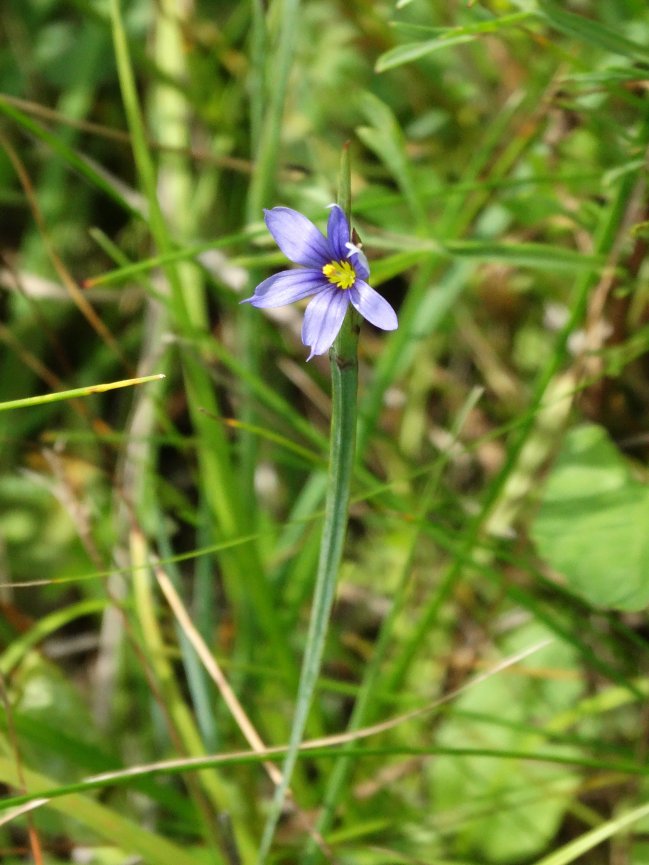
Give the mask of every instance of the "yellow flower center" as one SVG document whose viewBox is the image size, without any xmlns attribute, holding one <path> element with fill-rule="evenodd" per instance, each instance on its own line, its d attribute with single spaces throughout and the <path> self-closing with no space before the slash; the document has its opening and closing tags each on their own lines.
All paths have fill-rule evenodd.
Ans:
<svg viewBox="0 0 649 865">
<path fill-rule="evenodd" d="M 356 276 L 354 269 L 349 261 L 332 261 L 323 266 L 322 271 L 329 281 L 341 289 L 349 289 L 355 284 Z"/>
</svg>

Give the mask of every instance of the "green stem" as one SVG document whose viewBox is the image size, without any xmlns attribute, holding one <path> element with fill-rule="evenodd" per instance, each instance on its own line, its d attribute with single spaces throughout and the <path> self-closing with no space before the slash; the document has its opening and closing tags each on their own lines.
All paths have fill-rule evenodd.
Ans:
<svg viewBox="0 0 649 865">
<path fill-rule="evenodd" d="M 372 723 L 375 696 L 381 685 L 385 659 L 393 640 L 394 630 L 409 597 L 413 566 L 418 540 L 424 527 L 451 451 L 449 450 L 439 458 L 432 471 L 421 497 L 417 518 L 410 527 L 400 576 L 390 609 L 381 629 L 371 657 L 364 671 L 362 680 L 347 729 L 348 733 L 356 732 L 364 725 Z M 354 757 L 359 745 L 358 740 L 350 739 L 341 749 L 342 753 L 336 760 L 327 777 L 327 782 L 319 816 L 315 825 L 315 834 L 325 836 L 334 818 L 336 805 L 340 801 L 354 765 Z M 452 432 L 452 442 L 457 440 L 469 413 L 475 406 L 481 392 L 477 389 L 472 392 L 459 414 Z M 311 836 L 302 861 L 307 865 L 314 865 L 322 858 Z"/>
<path fill-rule="evenodd" d="M 320 670 L 343 550 L 348 518 L 348 509 L 355 454 L 358 374 L 357 351 L 359 328 L 358 317 L 351 306 L 330 352 L 332 384 L 332 407 L 330 453 L 323 529 L 313 602 L 289 744 L 283 767 L 282 781 L 276 789 L 262 837 L 257 861 L 259 865 L 265 862 L 269 853 L 299 753 Z M 346 146 L 342 156 L 339 202 L 344 211 L 349 212 L 349 154 Z"/>
</svg>

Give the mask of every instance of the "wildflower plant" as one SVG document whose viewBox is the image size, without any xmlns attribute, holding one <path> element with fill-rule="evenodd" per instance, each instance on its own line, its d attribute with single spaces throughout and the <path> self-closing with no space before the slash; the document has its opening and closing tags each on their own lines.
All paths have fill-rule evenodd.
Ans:
<svg viewBox="0 0 649 865">
<path fill-rule="evenodd" d="M 0 21 L 14 38 L 0 40 L 0 188 L 3 193 L 0 346 L 0 536 L 2 547 L 0 622 L 0 845 L 2 862 L 58 862 L 91 844 L 101 861 L 135 859 L 150 865 L 390 865 L 407 862 L 575 863 L 622 855 L 635 865 L 647 857 L 646 699 L 649 640 L 640 615 L 649 604 L 648 486 L 638 466 L 647 460 L 646 278 L 646 165 L 649 119 L 643 94 L 649 38 L 649 3 L 343 2 L 112 0 L 99 4 L 50 1 L 3 3 Z M 397 331 L 375 330 L 395 325 L 376 259 L 357 240 L 347 190 L 320 199 L 333 138 L 354 128 L 366 219 L 382 225 L 380 269 L 403 294 Z M 283 382 L 266 357 L 281 342 L 269 307 L 294 301 L 295 333 L 279 328 L 308 374 Z M 256 220 L 277 256 L 269 270 L 241 247 Z M 327 430 L 310 399 L 330 374 Z M 357 341 L 373 342 L 356 397 Z M 584 812 L 582 793 L 596 783 L 600 813 Z M 246 259 L 256 271 L 244 293 L 235 294 Z M 350 481 L 355 535 L 344 539 Z M 472 639 L 467 666 L 457 669 L 463 634 Z M 592 338 L 575 354 L 572 336 L 586 328 Z M 549 302 L 559 305 L 562 320 L 543 324 Z M 125 381 L 131 370 L 167 375 Z M 255 494 L 269 469 L 274 488 Z"/>
<path fill-rule="evenodd" d="M 355 454 L 357 403 L 359 314 L 383 330 L 394 330 L 398 324 L 396 314 L 388 302 L 367 283 L 370 273 L 367 260 L 358 243 L 353 242 L 350 224 L 350 169 L 348 147 L 342 152 L 338 203 L 331 206 L 326 238 L 307 217 L 290 208 L 278 207 L 265 211 L 266 225 L 283 253 L 301 268 L 281 272 L 264 280 L 246 301 L 257 308 L 277 307 L 312 296 L 304 317 L 302 340 L 310 349 L 308 360 L 331 349 L 332 409 L 329 461 L 324 521 L 313 602 L 290 739 L 284 763 L 281 783 L 277 786 L 262 838 L 257 863 L 261 865 L 267 860 L 298 756 L 320 669 L 346 533 L 351 480 Z"/>
</svg>

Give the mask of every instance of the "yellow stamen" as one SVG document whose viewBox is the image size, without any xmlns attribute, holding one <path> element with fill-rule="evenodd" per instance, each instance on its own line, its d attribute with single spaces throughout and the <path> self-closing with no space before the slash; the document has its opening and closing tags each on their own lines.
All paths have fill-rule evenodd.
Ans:
<svg viewBox="0 0 649 865">
<path fill-rule="evenodd" d="M 322 271 L 329 281 L 341 289 L 350 289 L 354 284 L 356 279 L 356 275 L 352 265 L 349 261 L 332 261 L 322 267 Z"/>
</svg>

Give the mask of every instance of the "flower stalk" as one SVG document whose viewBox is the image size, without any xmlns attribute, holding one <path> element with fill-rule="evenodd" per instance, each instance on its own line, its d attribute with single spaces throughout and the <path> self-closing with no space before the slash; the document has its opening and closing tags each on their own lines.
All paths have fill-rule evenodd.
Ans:
<svg viewBox="0 0 649 865">
<path fill-rule="evenodd" d="M 300 748 L 318 680 L 343 552 L 348 519 L 348 509 L 355 454 L 358 374 L 357 350 L 360 327 L 360 316 L 350 303 L 340 329 L 330 350 L 332 385 L 332 408 L 330 450 L 324 521 L 318 566 L 307 641 L 302 666 L 290 739 L 282 771 L 282 780 L 276 789 L 262 837 L 258 859 L 258 865 L 266 862 L 285 800 Z M 348 147 L 342 153 L 338 203 L 348 219 L 350 208 L 350 169 Z"/>
</svg>

